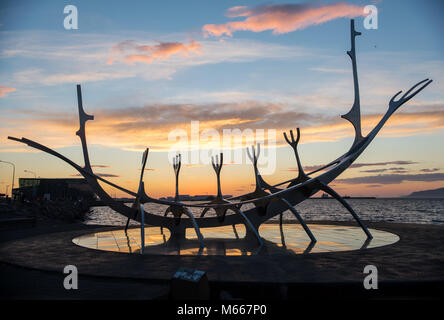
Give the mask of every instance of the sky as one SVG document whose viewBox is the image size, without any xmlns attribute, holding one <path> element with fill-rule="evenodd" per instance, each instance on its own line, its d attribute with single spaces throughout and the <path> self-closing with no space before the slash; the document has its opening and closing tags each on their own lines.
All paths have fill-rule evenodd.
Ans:
<svg viewBox="0 0 444 320">
<path fill-rule="evenodd" d="M 434 79 L 432 84 L 397 111 L 372 143 L 353 165 L 330 184 L 342 195 L 390 197 L 403 196 L 415 191 L 444 187 L 444 44 L 442 39 L 444 4 L 440 1 L 245 1 L 18 1 L 0 2 L 0 160 L 12 162 L 16 168 L 16 187 L 20 177 L 50 177 L 77 177 L 77 172 L 60 160 L 8 139 L 8 136 L 25 137 L 43 144 L 83 165 L 80 141 L 75 133 L 78 129 L 76 85 L 81 84 L 85 111 L 96 118 L 87 124 L 90 159 L 96 173 L 131 190 L 137 189 L 142 153 L 146 147 L 150 148 L 145 178 L 146 193 L 154 197 L 171 196 L 174 192 L 174 173 L 171 162 L 172 148 L 179 145 L 185 157 L 180 176 L 180 194 L 216 194 L 216 178 L 207 155 L 224 151 L 225 165 L 221 174 L 223 193 L 235 195 L 254 190 L 254 172 L 243 149 L 264 137 L 260 169 L 268 183 L 277 183 L 297 176 L 297 167 L 292 149 L 285 143 L 282 132 L 301 127 L 299 150 L 302 163 L 306 171 L 327 163 L 348 151 L 353 141 L 353 126 L 339 116 L 348 112 L 354 100 L 351 60 L 346 54 L 350 47 L 350 19 L 355 19 L 355 28 L 362 33 L 356 41 L 363 133 L 368 133 L 384 114 L 393 95 L 426 78 Z M 11 188 L 12 166 L 0 162 L 0 194 Z M 365 5 L 374 5 L 378 10 L 378 29 L 365 29 Z M 64 21 L 71 12 L 63 13 L 67 4 L 77 7 L 77 29 L 65 29 Z M 237 143 L 220 146 L 214 137 L 217 132 L 222 139 L 224 130 L 241 131 L 232 138 Z M 192 162 L 188 150 L 200 151 L 202 159 Z M 177 132 L 188 135 L 186 141 L 174 138 Z M 106 188 L 114 196 L 125 196 L 121 191 Z M 230 159 L 230 154 L 240 154 L 241 161 Z M 191 138 L 198 122 L 197 141 Z M 252 132 L 256 136 L 242 137 L 245 132 Z"/>
</svg>

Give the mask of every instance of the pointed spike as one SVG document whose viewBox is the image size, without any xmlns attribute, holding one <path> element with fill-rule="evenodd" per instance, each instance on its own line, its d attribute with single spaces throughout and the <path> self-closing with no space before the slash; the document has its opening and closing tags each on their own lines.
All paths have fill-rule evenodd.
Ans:
<svg viewBox="0 0 444 320">
<path fill-rule="evenodd" d="M 288 138 L 286 132 L 283 132 L 284 137 L 286 141 L 290 146 L 291 144 L 291 143 Z"/>
<path fill-rule="evenodd" d="M 391 98 L 390 103 L 391 103 L 395 102 L 395 98 L 400 94 L 402 93 L 402 90 L 399 91 Z"/>
<path fill-rule="evenodd" d="M 149 150 L 149 148 L 146 148 L 146 149 L 143 154 L 142 159 L 142 165 L 145 161 L 146 162 Z"/>
<path fill-rule="evenodd" d="M 214 156 L 212 157 L 211 158 L 212 165 L 214 170 L 217 171 L 217 170 L 214 160 Z"/>
<path fill-rule="evenodd" d="M 178 157 L 178 166 L 177 164 L 178 168 L 178 172 L 180 170 L 181 166 L 181 154 L 179 154 Z"/>
<path fill-rule="evenodd" d="M 421 84 L 429 80 L 430 79 L 424 79 L 413 86 L 404 94 L 402 98 L 404 98 L 414 89 Z"/>
<path fill-rule="evenodd" d="M 248 146 L 246 149 L 246 151 L 247 155 L 251 162 L 252 161 L 253 163 L 253 159 L 250 153 L 249 148 Z"/>
<path fill-rule="evenodd" d="M 293 143 L 295 142 L 293 132 L 293 130 L 290 130 L 291 139 Z"/>
<path fill-rule="evenodd" d="M 414 92 L 411 95 L 406 98 L 405 99 L 402 103 L 403 104 L 405 103 L 411 99 L 421 91 L 433 81 L 431 80 L 430 80 Z"/>
</svg>

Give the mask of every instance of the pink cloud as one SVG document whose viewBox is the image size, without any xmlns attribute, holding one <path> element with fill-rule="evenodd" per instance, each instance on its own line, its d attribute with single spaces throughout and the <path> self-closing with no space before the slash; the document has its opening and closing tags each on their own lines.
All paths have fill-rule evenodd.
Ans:
<svg viewBox="0 0 444 320">
<path fill-rule="evenodd" d="M 332 4 L 317 6 L 309 4 L 291 4 L 263 6 L 250 8 L 245 6 L 239 6 L 228 9 L 226 15 L 231 18 L 242 17 L 247 17 L 242 21 L 233 21 L 222 24 L 206 24 L 202 29 L 204 36 L 221 36 L 225 34 L 231 37 L 233 32 L 238 31 L 246 31 L 261 32 L 267 30 L 272 30 L 274 34 L 281 34 L 305 28 L 309 26 L 321 24 L 325 22 L 340 18 L 346 17 L 350 18 L 364 15 L 363 6 L 351 5 L 342 2 Z"/>
<path fill-rule="evenodd" d="M 154 59 L 152 57 L 145 55 L 139 55 L 133 54 L 135 55 L 128 55 L 124 58 L 124 62 L 130 65 L 134 65 L 134 63 L 139 62 L 148 64 L 152 63 Z"/>
<path fill-rule="evenodd" d="M 107 64 L 113 64 L 115 60 L 120 60 L 128 64 L 132 65 L 137 62 L 151 64 L 157 59 L 166 59 L 173 55 L 179 54 L 188 57 L 189 53 L 195 53 L 200 54 L 201 46 L 199 42 L 194 40 L 187 44 L 176 42 L 161 42 L 154 46 L 144 45 L 138 45 L 133 41 L 127 40 L 112 47 L 111 52 L 118 54 L 123 54 L 123 57 L 111 57 L 107 59 Z"/>
<path fill-rule="evenodd" d="M 249 11 L 247 6 L 234 6 L 236 7 L 229 8 L 226 13 L 226 16 L 229 17 L 234 17 L 247 16 L 249 15 Z"/>
<path fill-rule="evenodd" d="M 4 97 L 9 93 L 16 91 L 16 89 L 15 88 L 11 88 L 2 86 L 0 86 L 0 97 Z"/>
</svg>

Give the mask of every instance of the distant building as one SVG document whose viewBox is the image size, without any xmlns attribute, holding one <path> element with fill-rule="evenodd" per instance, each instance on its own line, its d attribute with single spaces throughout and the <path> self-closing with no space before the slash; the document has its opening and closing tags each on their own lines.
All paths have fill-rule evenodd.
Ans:
<svg viewBox="0 0 444 320">
<path fill-rule="evenodd" d="M 42 199 L 51 200 L 92 200 L 96 198 L 96 196 L 92 189 L 85 179 L 81 178 L 19 178 L 19 188 L 15 188 L 13 191 L 13 195 L 14 199 L 21 200 L 27 199 L 30 200 L 38 200 Z"/>
<path fill-rule="evenodd" d="M 193 200 L 200 201 L 210 200 L 214 199 L 214 196 L 204 195 L 195 195 L 193 198 L 195 199 Z"/>
</svg>

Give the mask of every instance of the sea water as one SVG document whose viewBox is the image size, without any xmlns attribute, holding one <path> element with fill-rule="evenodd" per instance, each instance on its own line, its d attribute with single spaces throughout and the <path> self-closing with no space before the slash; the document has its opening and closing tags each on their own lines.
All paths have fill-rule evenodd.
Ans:
<svg viewBox="0 0 444 320">
<path fill-rule="evenodd" d="M 444 225 L 444 199 L 414 199 L 392 198 L 378 198 L 374 199 L 347 199 L 347 201 L 354 209 L 363 220 L 377 222 L 388 222 L 411 223 Z M 353 221 L 353 217 L 340 203 L 333 199 L 309 199 L 299 204 L 295 207 L 304 219 L 309 220 Z M 119 214 L 110 208 L 105 206 L 100 207 L 92 207 L 85 222 L 86 224 L 105 225 L 125 225 L 127 218 Z M 154 214 L 163 215 L 167 206 L 152 203 L 144 205 L 146 211 Z M 288 210 L 283 213 L 283 220 L 296 220 L 293 214 Z M 195 217 L 199 217 L 202 208 L 189 208 Z M 245 211 L 253 205 L 249 204 L 241 208 Z M 279 221 L 279 215 L 271 219 L 271 221 Z M 210 210 L 207 214 L 208 217 L 213 215 Z M 138 223 L 131 221 L 130 225 L 137 225 Z"/>
</svg>

